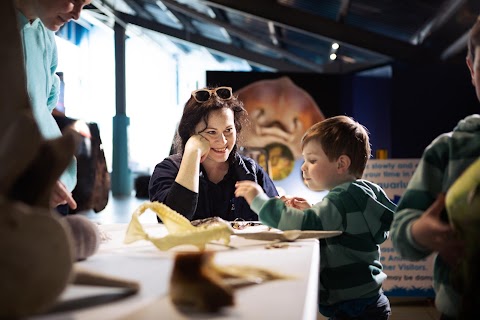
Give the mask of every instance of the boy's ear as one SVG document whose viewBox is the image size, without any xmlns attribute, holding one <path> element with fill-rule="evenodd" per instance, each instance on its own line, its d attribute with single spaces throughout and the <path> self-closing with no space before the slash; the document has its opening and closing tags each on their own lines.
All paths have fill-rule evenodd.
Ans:
<svg viewBox="0 0 480 320">
<path fill-rule="evenodd" d="M 337 169 L 340 170 L 339 173 L 343 173 L 348 172 L 349 168 L 351 164 L 351 158 L 346 155 L 341 155 L 337 160 Z"/>
</svg>

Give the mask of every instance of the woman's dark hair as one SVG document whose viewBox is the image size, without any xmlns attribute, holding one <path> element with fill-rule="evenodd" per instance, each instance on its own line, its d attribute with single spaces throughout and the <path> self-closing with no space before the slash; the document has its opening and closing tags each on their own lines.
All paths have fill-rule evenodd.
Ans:
<svg viewBox="0 0 480 320">
<path fill-rule="evenodd" d="M 248 124 L 247 116 L 248 116 L 247 112 L 244 108 L 243 103 L 235 96 L 228 100 L 219 99 L 216 95 L 212 95 L 206 102 L 197 102 L 192 95 L 185 105 L 182 117 L 179 123 L 175 140 L 175 152 L 183 153 L 187 142 L 190 137 L 196 133 L 195 130 L 196 126 L 202 121 L 205 125 L 205 129 L 208 124 L 208 119 L 211 112 L 225 108 L 233 110 L 235 127 L 237 132 L 237 140 L 230 155 L 233 156 L 237 150 L 237 145 L 240 139 L 240 134 L 244 126 Z M 210 87 L 207 89 L 215 89 Z"/>
</svg>

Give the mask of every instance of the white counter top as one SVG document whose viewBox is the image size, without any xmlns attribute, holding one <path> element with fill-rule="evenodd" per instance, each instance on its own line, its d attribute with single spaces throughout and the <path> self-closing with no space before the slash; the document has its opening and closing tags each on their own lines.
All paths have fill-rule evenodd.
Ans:
<svg viewBox="0 0 480 320">
<path fill-rule="evenodd" d="M 216 319 L 317 319 L 317 311 L 319 256 L 319 243 L 317 239 L 306 239 L 288 243 L 288 247 L 272 249 L 264 247 L 270 242 L 246 239 L 235 236 L 231 237 L 231 245 L 238 249 L 230 249 L 220 245 L 208 245 L 207 250 L 216 250 L 215 263 L 222 265 L 248 265 L 262 267 L 293 277 L 293 280 L 277 280 L 235 290 L 235 306 L 214 314 L 180 313 L 171 302 L 168 295 L 169 283 L 175 252 L 197 250 L 193 247 L 183 246 L 164 252 L 157 249 L 151 242 L 141 241 L 128 245 L 122 244 L 127 224 L 100 226 L 111 239 L 101 244 L 99 251 L 87 260 L 76 264 L 82 268 L 139 282 L 141 287 L 139 293 L 126 297 L 119 298 L 119 289 L 101 288 L 86 286 L 70 285 L 61 297 L 57 311 L 34 319 L 189 319 L 193 318 Z M 149 234 L 165 234 L 165 230 L 161 224 L 143 225 Z"/>
</svg>

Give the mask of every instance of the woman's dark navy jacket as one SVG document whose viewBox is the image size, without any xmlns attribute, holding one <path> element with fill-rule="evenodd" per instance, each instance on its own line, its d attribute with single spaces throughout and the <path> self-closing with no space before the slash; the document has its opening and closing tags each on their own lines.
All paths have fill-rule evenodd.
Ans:
<svg viewBox="0 0 480 320">
<path fill-rule="evenodd" d="M 217 184 L 210 182 L 202 165 L 200 165 L 199 192 L 198 194 L 189 190 L 174 181 L 178 173 L 182 158 L 181 154 L 172 155 L 165 159 L 156 166 L 149 183 L 149 193 L 150 201 L 157 201 L 163 203 L 191 220 L 201 219 L 216 216 L 220 217 L 228 221 L 232 221 L 237 218 L 241 218 L 245 220 L 258 220 L 258 215 L 251 210 L 249 205 L 243 197 L 237 198 L 234 196 L 235 188 L 235 182 L 243 180 L 248 180 L 256 182 L 260 185 L 268 196 L 273 197 L 278 195 L 276 188 L 267 173 L 252 159 L 241 155 L 237 153 L 234 161 L 224 179 Z"/>
</svg>

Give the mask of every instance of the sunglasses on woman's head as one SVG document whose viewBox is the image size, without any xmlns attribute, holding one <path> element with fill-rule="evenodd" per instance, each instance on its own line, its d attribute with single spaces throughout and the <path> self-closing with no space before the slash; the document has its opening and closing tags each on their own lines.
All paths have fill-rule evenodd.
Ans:
<svg viewBox="0 0 480 320">
<path fill-rule="evenodd" d="M 192 92 L 192 96 L 198 103 L 202 103 L 207 101 L 211 98 L 212 94 L 223 100 L 227 100 L 231 99 L 233 95 L 232 92 L 232 88 L 230 87 L 217 87 L 219 88 L 211 89 L 199 89 Z"/>
</svg>

